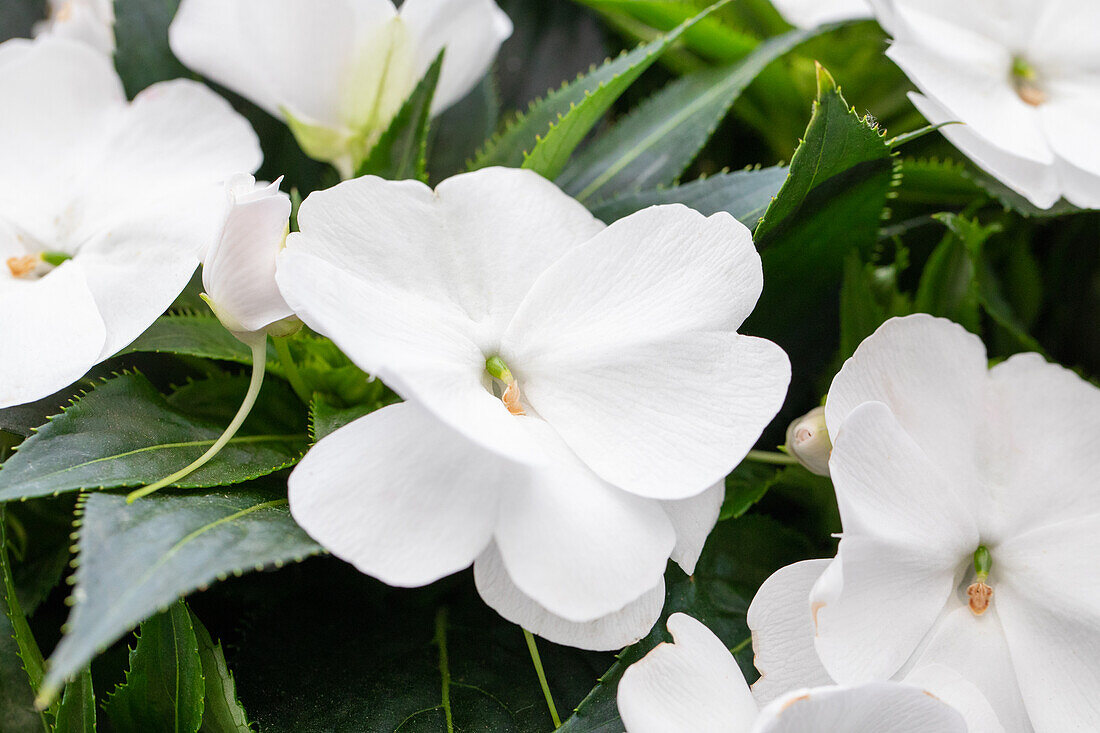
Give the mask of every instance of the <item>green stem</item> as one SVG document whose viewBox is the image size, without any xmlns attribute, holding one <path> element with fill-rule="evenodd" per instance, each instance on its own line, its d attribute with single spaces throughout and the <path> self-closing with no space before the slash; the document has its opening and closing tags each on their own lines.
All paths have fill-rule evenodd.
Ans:
<svg viewBox="0 0 1100 733">
<path fill-rule="evenodd" d="M 444 711 L 447 733 L 453 733 L 454 729 L 450 695 L 451 676 L 450 676 L 447 645 L 447 609 L 444 605 L 437 611 L 435 622 L 435 630 L 434 641 L 439 651 L 439 669 L 441 677 L 441 705 Z"/>
<path fill-rule="evenodd" d="M 290 351 L 288 339 L 281 337 L 273 337 L 276 352 L 285 375 L 293 390 L 304 404 L 309 405 L 311 401 L 312 392 L 305 382 Z"/>
<path fill-rule="evenodd" d="M 754 462 L 775 465 L 798 465 L 798 460 L 792 456 L 787 455 L 779 452 L 752 450 L 747 454 L 746 459 Z"/>
<path fill-rule="evenodd" d="M 238 411 L 230 424 L 216 442 L 201 456 L 186 467 L 155 483 L 132 492 L 127 497 L 127 502 L 130 503 L 178 481 L 200 468 L 216 456 L 235 435 L 247 417 L 255 403 L 262 385 L 266 368 L 266 335 L 261 333 L 251 345 L 253 361 L 251 378 L 248 390 Z"/>
<path fill-rule="evenodd" d="M 545 673 L 533 634 L 525 628 L 523 630 L 532 661 L 541 685 L 542 689 L 555 729 L 561 727 L 561 721 L 556 708 L 546 677 Z"/>
</svg>

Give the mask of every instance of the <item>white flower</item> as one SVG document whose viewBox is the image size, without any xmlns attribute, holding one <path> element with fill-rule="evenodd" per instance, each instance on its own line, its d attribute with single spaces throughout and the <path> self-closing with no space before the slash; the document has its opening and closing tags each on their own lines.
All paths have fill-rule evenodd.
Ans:
<svg viewBox="0 0 1100 733">
<path fill-rule="evenodd" d="M 1100 577 L 1095 568 L 1100 546 L 1100 451 L 1100 391 L 1071 372 L 1032 354 L 1018 355 L 989 369 L 981 339 L 947 321 L 922 315 L 890 320 L 864 342 L 835 378 L 826 403 L 826 421 L 835 441 L 830 466 L 844 527 L 838 554 L 814 583 L 805 605 L 814 627 L 816 652 L 830 678 L 845 684 L 902 676 L 931 664 L 953 669 L 981 690 L 1008 731 L 1096 731 L 1100 724 Z M 768 629 L 765 616 L 753 628 Z M 789 603 L 798 608 L 796 589 Z"/>
<path fill-rule="evenodd" d="M 799 28 L 810 29 L 827 23 L 848 20 L 871 18 L 872 12 L 868 0 L 771 0 L 777 11 L 790 23 Z"/>
<path fill-rule="evenodd" d="M 918 687 L 884 682 L 844 687 L 832 686 L 793 690 L 760 710 L 733 656 L 718 637 L 699 621 L 680 612 L 669 617 L 667 625 L 675 643 L 662 643 L 625 671 L 617 689 L 618 711 L 629 733 L 850 733 L 887 730 L 891 733 L 966 733 L 968 727 L 958 712 Z"/>
<path fill-rule="evenodd" d="M 114 55 L 115 47 L 114 22 L 115 24 L 114 0 L 49 0 L 49 15 L 47 19 L 37 24 L 34 29 L 35 35 L 51 35 L 85 43 L 106 55 Z"/>
<path fill-rule="evenodd" d="M 512 23 L 492 0 L 406 0 L 398 13 L 391 0 L 183 0 L 168 33 L 173 51 L 188 66 L 244 96 L 290 125 L 303 149 L 309 156 L 335 164 L 347 178 L 353 173 L 442 49 L 447 49 L 431 111 L 437 114 L 464 97 L 485 74 L 502 42 L 512 33 Z"/>
<path fill-rule="evenodd" d="M 1091 0 L 967 0 L 872 0 L 880 22 L 895 39 L 887 52 L 923 93 L 910 95 L 914 103 L 931 123 L 960 121 L 966 124 L 944 126 L 942 133 L 975 163 L 1041 208 L 1050 208 L 1061 196 L 1079 207 L 1100 208 L 1100 147 L 1096 140 L 1096 121 L 1100 111 L 1100 58 L 1095 30 L 1100 27 L 1100 4 Z"/>
<path fill-rule="evenodd" d="M 275 279 L 276 257 L 283 248 L 289 228 L 291 202 L 287 195 L 278 190 L 281 179 L 265 187 L 257 187 L 254 177 L 242 174 L 234 177 L 226 185 L 229 209 L 221 235 L 212 244 L 203 261 L 202 277 L 206 301 L 225 327 L 246 341 L 249 334 L 285 335 L 297 329 L 299 323 L 279 292 Z"/>
<path fill-rule="evenodd" d="M 299 210 L 300 233 L 291 234 L 276 273 L 283 295 L 305 323 L 331 338 L 358 366 L 382 378 L 408 401 L 373 413 L 321 440 L 290 477 L 291 510 L 299 523 L 333 553 L 392 585 L 424 585 L 474 563 L 480 593 L 500 614 L 551 640 L 588 648 L 616 649 L 646 634 L 663 605 L 663 573 L 670 556 L 690 573 L 723 499 L 722 479 L 746 454 L 782 403 L 790 375 L 786 355 L 771 342 L 735 333 L 762 291 L 761 265 L 747 229 L 725 213 L 708 218 L 682 206 L 654 207 L 606 227 L 557 187 L 528 170 L 489 169 L 450 178 L 433 191 L 419 182 L 362 178 L 310 196 Z"/>
<path fill-rule="evenodd" d="M 0 122 L 0 308 L 0 343 L 5 344 L 0 365 L 0 408 L 36 400 L 68 385 L 141 334 L 170 304 L 187 283 L 198 262 L 198 252 L 216 237 L 224 211 L 222 181 L 241 170 L 255 170 L 261 159 L 258 141 L 246 121 L 209 89 L 184 79 L 152 86 L 129 103 L 109 58 L 82 44 L 45 37 L 35 42 L 16 39 L 0 45 L 0 96 L 7 101 Z"/>
</svg>

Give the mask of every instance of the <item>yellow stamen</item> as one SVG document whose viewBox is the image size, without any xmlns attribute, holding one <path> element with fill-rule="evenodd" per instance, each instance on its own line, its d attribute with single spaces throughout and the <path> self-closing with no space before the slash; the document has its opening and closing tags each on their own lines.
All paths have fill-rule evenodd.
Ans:
<svg viewBox="0 0 1100 733">
<path fill-rule="evenodd" d="M 13 277 L 20 278 L 25 277 L 33 273 L 37 267 L 40 261 L 40 257 L 31 255 L 16 257 L 10 257 L 5 261 Z"/>
</svg>

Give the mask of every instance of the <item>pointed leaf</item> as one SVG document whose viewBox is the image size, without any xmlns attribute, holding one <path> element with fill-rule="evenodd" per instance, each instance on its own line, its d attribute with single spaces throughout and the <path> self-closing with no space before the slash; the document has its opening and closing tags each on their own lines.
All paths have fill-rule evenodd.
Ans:
<svg viewBox="0 0 1100 733">
<path fill-rule="evenodd" d="M 431 105 L 439 77 L 445 51 L 441 51 L 381 137 L 357 169 L 356 176 L 374 175 L 393 180 L 414 179 L 426 181 L 426 148 L 429 129 Z"/>
<path fill-rule="evenodd" d="M 131 372 L 107 381 L 92 390 L 26 440 L 0 470 L 0 501 L 50 495 L 70 490 L 146 486 L 190 463 L 218 439 L 238 406 L 244 385 L 241 378 L 218 378 L 186 386 L 187 401 L 163 397 L 145 377 Z M 222 452 L 203 467 L 174 485 L 189 488 L 235 484 L 283 469 L 296 463 L 306 448 L 305 426 L 298 411 L 300 403 L 282 381 L 270 380 L 264 385 L 256 418 L 250 418 Z M 220 402 L 201 399 L 206 390 L 212 390 Z M 266 419 L 278 415 L 278 421 Z"/>
<path fill-rule="evenodd" d="M 211 315 L 186 313 L 182 314 L 171 314 L 158 318 L 149 329 L 118 354 L 122 355 L 132 353 L 169 353 L 229 361 L 242 364 L 251 364 L 251 350 L 222 326 L 218 319 Z M 272 361 L 278 358 L 269 342 L 268 349 L 268 360 Z"/>
<path fill-rule="evenodd" d="M 200 731 L 206 733 L 254 733 L 250 724 L 244 709 L 237 697 L 235 680 L 228 668 L 220 642 L 215 643 L 199 619 L 192 613 L 191 618 L 198 645 L 198 650 L 202 665 L 204 681 L 204 709 L 202 725 Z"/>
<path fill-rule="evenodd" d="M 9 567 L 5 507 L 0 505 L 0 586 L 0 733 L 41 733 L 48 729 L 43 715 L 34 709 L 35 687 L 41 682 L 42 658 L 15 595 Z"/>
<path fill-rule="evenodd" d="M 172 731 L 176 733 L 197 733 L 203 717 L 203 678 L 196 638 L 187 607 L 181 599 L 163 613 L 156 615 L 142 623 L 136 646 L 131 650 L 126 680 L 108 699 L 104 706 L 113 729 L 123 731 Z"/>
<path fill-rule="evenodd" d="M 731 66 L 704 70 L 684 77 L 668 85 L 625 117 L 572 161 L 556 181 L 563 189 L 582 202 L 597 201 L 628 192 L 660 187 L 673 183 L 692 162 L 746 86 L 770 63 L 821 30 L 795 31 L 767 40 L 743 60 Z"/>
<path fill-rule="evenodd" d="M 54 733 L 95 733 L 97 726 L 95 696 L 90 668 L 86 667 L 78 677 L 66 686 L 58 711 Z"/>
<path fill-rule="evenodd" d="M 291 520 L 283 486 L 262 487 L 259 482 L 227 492 L 157 493 L 127 505 L 125 496 L 99 492 L 88 496 L 82 516 L 78 542 L 78 564 L 74 577 L 73 608 L 67 623 L 67 632 L 50 658 L 46 686 L 53 691 L 101 651 L 123 635 L 139 621 L 190 592 L 230 575 L 296 561 L 323 551 Z"/>
</svg>

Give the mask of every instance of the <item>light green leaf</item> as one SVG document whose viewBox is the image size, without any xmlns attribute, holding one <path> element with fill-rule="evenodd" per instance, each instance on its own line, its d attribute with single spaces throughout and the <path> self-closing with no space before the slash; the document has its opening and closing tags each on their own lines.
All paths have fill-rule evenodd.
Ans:
<svg viewBox="0 0 1100 733">
<path fill-rule="evenodd" d="M 556 181 L 565 191 L 582 202 L 601 200 L 628 192 L 660 187 L 673 183 L 695 158 L 746 86 L 770 63 L 821 30 L 795 31 L 767 40 L 743 60 L 731 66 L 703 70 L 684 77 L 668 85 L 617 123 L 570 163 Z"/>
<path fill-rule="evenodd" d="M 431 105 L 437 85 L 445 51 L 441 51 L 370 152 L 357 169 L 356 176 L 374 175 L 393 180 L 415 179 L 427 182 L 426 149 L 429 129 Z"/>
<path fill-rule="evenodd" d="M 67 685 L 58 710 L 54 733 L 95 733 L 97 728 L 96 703 L 91 672 L 88 666 L 79 676 Z"/>
<path fill-rule="evenodd" d="M 777 166 L 769 168 L 722 173 L 673 187 L 626 194 L 590 205 L 593 214 L 608 223 L 653 205 L 680 203 L 708 215 L 725 210 L 751 229 L 756 225 L 787 177 L 787 168 Z"/>
<path fill-rule="evenodd" d="M 218 438 L 230 420 L 243 394 L 244 379 L 232 377 L 208 380 L 186 386 L 186 400 L 165 398 L 142 375 L 130 373 L 108 380 L 84 396 L 26 440 L 0 470 L 0 501 L 45 496 L 67 491 L 148 485 L 190 463 Z M 304 451 L 308 440 L 299 402 L 282 382 L 270 379 L 264 386 L 256 419 L 251 417 L 221 453 L 204 466 L 174 485 L 189 488 L 226 485 L 243 482 L 294 465 Z M 212 389 L 214 398 L 205 400 L 202 393 Z"/>
<path fill-rule="evenodd" d="M 215 643 L 199 619 L 192 613 L 191 618 L 198 645 L 198 650 L 202 665 L 204 681 L 204 708 L 203 719 L 200 731 L 204 733 L 254 733 L 246 713 L 237 697 L 235 681 L 232 674 L 228 668 L 220 642 Z"/>
<path fill-rule="evenodd" d="M 135 733 L 147 731 L 170 731 L 174 733 L 197 733 L 203 717 L 203 677 L 195 633 L 185 604 L 181 599 L 164 612 L 142 622 L 136 646 L 130 652 L 126 681 L 111 694 L 104 706 L 113 729 L 125 733 Z"/>
<path fill-rule="evenodd" d="M 719 521 L 738 518 L 744 514 L 764 496 L 775 481 L 779 472 L 776 467 L 745 460 L 725 478 L 725 495 L 719 516 Z"/>
<path fill-rule="evenodd" d="M 74 577 L 73 608 L 66 625 L 68 630 L 49 660 L 46 688 L 56 691 L 63 682 L 89 662 L 94 655 L 114 642 L 137 622 L 196 589 L 233 574 L 297 561 L 323 551 L 290 518 L 283 486 L 264 487 L 252 484 L 220 492 L 157 493 L 127 505 L 124 494 L 96 493 L 87 496 L 78 537 L 78 564 Z"/>
<path fill-rule="evenodd" d="M 685 30 L 706 15 L 706 10 L 659 39 L 625 53 L 530 105 L 526 113 L 519 114 L 500 135 L 490 140 L 471 165 L 475 169 L 491 166 L 522 167 L 532 169 L 550 179 L 557 178 L 575 148 L 614 102 Z"/>
</svg>

